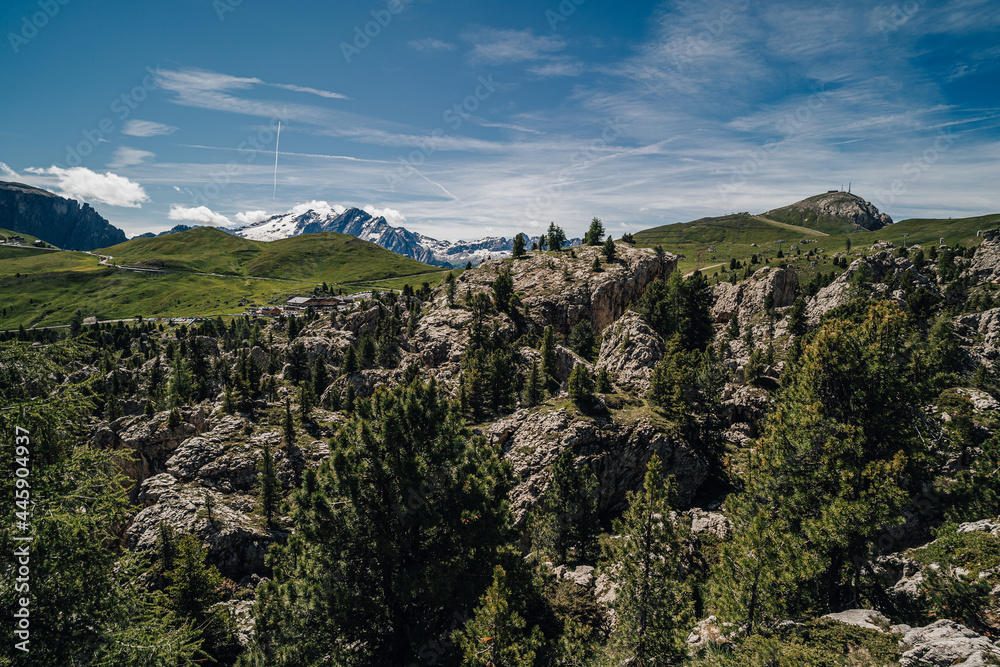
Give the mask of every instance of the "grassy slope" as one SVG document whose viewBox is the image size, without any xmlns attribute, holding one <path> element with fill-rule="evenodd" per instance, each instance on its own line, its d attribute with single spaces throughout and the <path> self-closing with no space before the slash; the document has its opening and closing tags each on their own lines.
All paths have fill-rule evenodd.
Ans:
<svg viewBox="0 0 1000 667">
<path fill-rule="evenodd" d="M 114 257 L 114 263 L 167 269 L 177 273 L 161 274 L 137 273 L 99 266 L 96 256 L 84 253 L 0 247 L 0 329 L 66 324 L 77 310 L 104 319 L 198 315 L 238 314 L 245 309 L 238 304 L 245 297 L 250 304 L 281 303 L 290 295 L 303 294 L 319 282 L 358 282 L 347 291 L 361 291 L 371 284 L 386 289 L 398 280 L 419 286 L 421 280 L 440 281 L 441 270 L 407 258 L 355 237 L 332 233 L 306 235 L 269 243 L 249 241 L 212 228 L 198 228 L 190 231 L 149 239 L 138 239 L 96 252 Z M 198 273 L 217 273 L 223 276 L 194 275 Z"/>
<path fill-rule="evenodd" d="M 316 282 L 339 282 L 381 279 L 427 272 L 434 268 L 415 260 L 395 254 L 375 244 L 352 236 L 329 232 L 304 235 L 271 242 L 250 241 L 216 229 L 203 227 L 183 232 L 150 239 L 136 239 L 96 252 L 113 256 L 115 264 L 183 271 L 278 278 Z"/>
<path fill-rule="evenodd" d="M 391 252 L 373 243 L 352 236 L 330 232 L 293 237 L 268 243 L 260 254 L 245 266 L 246 275 L 289 278 L 317 282 L 343 282 L 376 280 L 429 272 L 435 268 L 412 259 Z"/>
<path fill-rule="evenodd" d="M 34 248 L 22 248 L 0 247 L 0 276 L 5 275 L 47 273 L 58 271 L 90 271 L 100 269 L 97 257 L 86 253 L 73 251 L 46 250 Z"/>
<path fill-rule="evenodd" d="M 815 195 L 795 204 L 769 211 L 764 214 L 766 217 L 783 223 L 815 229 L 830 235 L 838 235 L 852 233 L 854 228 L 853 223 L 848 220 L 827 216 L 820 216 L 814 211 L 804 208 L 809 204 L 823 200 L 843 201 L 848 202 L 855 201 L 854 197 L 847 193 L 838 192 Z"/>
<path fill-rule="evenodd" d="M 265 248 L 266 244 L 241 238 L 214 228 L 200 227 L 188 231 L 152 238 L 130 240 L 112 247 L 99 250 L 94 253 L 113 256 L 115 264 L 183 271 L 244 275 L 246 264 L 258 256 Z"/>
<path fill-rule="evenodd" d="M 902 234 L 907 233 L 906 245 L 936 243 L 942 236 L 949 245 L 959 243 L 965 246 L 977 245 L 981 240 L 976 235 L 978 231 L 1000 225 L 1000 214 L 957 219 L 915 219 L 901 221 L 877 231 L 817 236 L 770 224 L 757 218 L 757 227 L 738 220 L 739 216 L 726 216 L 654 228 L 635 233 L 636 245 L 648 247 L 660 244 L 666 251 L 686 255 L 679 263 L 679 268 L 686 273 L 695 269 L 718 264 L 728 265 L 733 258 L 743 261 L 755 254 L 774 257 L 778 251 L 777 240 L 786 240 L 781 249 L 789 255 L 790 244 L 810 240 L 810 244 L 800 244 L 803 255 L 809 250 L 824 249 L 827 254 L 844 251 L 849 237 L 856 252 L 879 241 L 890 241 L 897 245 L 902 244 Z M 709 245 L 716 249 L 715 253 L 707 252 Z M 720 269 L 714 268 L 706 271 L 710 275 Z M 703 258 L 698 261 L 699 252 Z"/>
<path fill-rule="evenodd" d="M 22 233 L 0 228 L 0 236 L 8 237 L 14 235 L 18 235 L 25 239 L 25 244 L 30 244 L 34 242 L 38 238 L 28 234 Z"/>
<path fill-rule="evenodd" d="M 78 309 L 86 316 L 96 316 L 100 319 L 123 319 L 138 316 L 148 317 L 238 314 L 245 309 L 238 304 L 245 296 L 250 303 L 263 304 L 282 301 L 297 291 L 292 283 L 236 277 L 199 276 L 188 274 L 142 274 L 111 269 L 97 271 L 65 271 L 17 277 L 0 276 L 0 329 L 12 329 L 22 324 L 27 327 L 65 324 Z"/>
</svg>

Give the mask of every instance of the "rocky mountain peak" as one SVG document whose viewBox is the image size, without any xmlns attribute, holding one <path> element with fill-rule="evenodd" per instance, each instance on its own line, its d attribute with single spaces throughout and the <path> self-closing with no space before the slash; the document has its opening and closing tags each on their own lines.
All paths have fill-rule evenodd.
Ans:
<svg viewBox="0 0 1000 667">
<path fill-rule="evenodd" d="M 859 196 L 848 192 L 830 191 L 826 193 L 810 197 L 785 207 L 768 211 L 764 215 L 779 221 L 810 227 L 817 227 L 817 223 L 835 224 L 839 223 L 854 230 L 872 231 L 883 228 L 893 222 L 889 215 L 882 213 L 871 203 Z"/>
<path fill-rule="evenodd" d="M 41 238 L 51 244 L 65 249 L 88 250 L 111 246 L 126 241 L 126 235 L 122 230 L 113 226 L 88 204 L 65 198 L 39 188 L 15 182 L 0 182 L 0 228 Z"/>
</svg>

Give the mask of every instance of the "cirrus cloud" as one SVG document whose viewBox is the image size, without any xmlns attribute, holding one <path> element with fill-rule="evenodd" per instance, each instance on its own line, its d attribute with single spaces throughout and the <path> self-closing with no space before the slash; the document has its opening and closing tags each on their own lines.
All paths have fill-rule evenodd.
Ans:
<svg viewBox="0 0 1000 667">
<path fill-rule="evenodd" d="M 125 177 L 109 172 L 102 174 L 83 167 L 63 168 L 53 166 L 48 168 L 27 168 L 28 173 L 44 176 L 53 176 L 57 178 L 57 186 L 64 196 L 82 201 L 91 200 L 114 206 L 126 208 L 140 208 L 143 203 L 151 200 L 141 185 L 132 181 Z"/>
<path fill-rule="evenodd" d="M 130 136 L 141 137 L 149 137 L 163 135 L 169 135 L 176 131 L 178 128 L 160 123 L 151 121 L 133 119 L 128 121 L 122 129 L 122 133 Z"/>
</svg>

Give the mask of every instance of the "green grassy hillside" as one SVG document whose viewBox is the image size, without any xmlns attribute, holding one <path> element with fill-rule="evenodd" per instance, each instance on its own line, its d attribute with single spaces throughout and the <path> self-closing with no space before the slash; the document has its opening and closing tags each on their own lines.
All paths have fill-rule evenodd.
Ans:
<svg viewBox="0 0 1000 667">
<path fill-rule="evenodd" d="M 20 248 L 0 247 L 0 275 L 23 275 L 61 271 L 93 271 L 101 268 L 96 256 L 81 252 L 73 251 L 46 250 L 34 248 Z"/>
<path fill-rule="evenodd" d="M 137 273 L 107 268 L 99 271 L 65 271 L 16 277 L 12 275 L 0 276 L 0 329 L 66 324 L 79 309 L 85 317 L 95 316 L 101 319 L 129 319 L 138 316 L 149 317 L 229 315 L 242 313 L 245 308 L 239 305 L 242 299 L 259 304 L 278 303 L 312 285 L 308 283 L 297 289 L 294 283 L 238 277 L 199 276 L 188 273 L 158 274 Z"/>
<path fill-rule="evenodd" d="M 15 232 L 10 230 L 0 228 L 0 236 L 7 237 L 14 235 L 18 235 L 25 239 L 25 243 L 30 244 L 34 242 L 38 238 L 31 235 L 19 232 Z"/>
<path fill-rule="evenodd" d="M 315 234 L 308 234 L 262 244 L 265 248 L 244 267 L 246 275 L 287 278 L 317 282 L 345 282 L 368 281 L 425 273 L 436 268 L 389 251 L 375 244 L 352 236 L 330 232 Z"/>
<path fill-rule="evenodd" d="M 115 264 L 181 271 L 243 275 L 247 264 L 264 250 L 266 244 L 241 238 L 212 227 L 200 227 L 188 231 L 152 238 L 136 239 L 94 252 L 98 254 L 112 256 Z"/>
<path fill-rule="evenodd" d="M 906 233 L 906 245 L 937 243 L 942 237 L 948 245 L 961 244 L 965 246 L 977 245 L 981 240 L 977 235 L 977 231 L 1000 226 L 1000 214 L 954 219 L 911 219 L 898 222 L 876 231 L 828 234 L 787 224 L 776 223 L 763 216 L 738 214 L 652 228 L 634 234 L 637 245 L 647 247 L 659 245 L 669 252 L 685 256 L 679 262 L 679 268 L 686 273 L 699 267 L 711 275 L 720 266 L 728 266 L 732 258 L 743 261 L 755 255 L 774 258 L 779 248 L 777 241 L 785 241 L 780 245 L 786 256 L 792 255 L 791 245 L 797 244 L 803 254 L 809 251 L 831 253 L 843 251 L 849 238 L 855 253 L 880 241 L 890 241 L 900 246 Z"/>
<path fill-rule="evenodd" d="M 763 214 L 766 218 L 779 222 L 814 229 L 829 235 L 852 234 L 855 227 L 851 219 L 822 215 L 810 208 L 811 204 L 823 202 L 850 203 L 860 199 L 847 192 L 821 193 L 791 205 L 771 210 Z"/>
<path fill-rule="evenodd" d="M 136 239 L 95 252 L 112 256 L 114 264 L 180 271 L 325 282 L 367 281 L 428 272 L 435 268 L 391 252 L 375 244 L 352 236 L 330 232 L 298 236 L 271 242 L 252 241 L 235 236 L 214 228 L 202 227 L 182 232 L 149 239 Z"/>
</svg>

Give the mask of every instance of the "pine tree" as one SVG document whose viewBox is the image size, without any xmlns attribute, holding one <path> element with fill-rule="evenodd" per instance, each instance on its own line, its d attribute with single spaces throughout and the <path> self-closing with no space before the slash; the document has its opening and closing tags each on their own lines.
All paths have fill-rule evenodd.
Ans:
<svg viewBox="0 0 1000 667">
<path fill-rule="evenodd" d="M 615 604 L 617 626 L 613 640 L 622 660 L 629 664 L 680 664 L 684 655 L 683 633 L 689 631 L 691 590 L 682 577 L 681 562 L 683 530 L 671 520 L 672 485 L 662 477 L 662 467 L 658 456 L 654 455 L 649 462 L 642 491 L 628 493 L 629 508 L 614 524 L 615 538 L 606 540 L 603 545 L 606 571 L 614 572 L 619 585 Z"/>
<path fill-rule="evenodd" d="M 526 242 L 523 234 L 519 233 L 514 236 L 512 255 L 515 258 L 519 258 L 525 255 Z"/>
<path fill-rule="evenodd" d="M 540 403 L 543 399 L 544 388 L 537 361 L 533 361 L 525 389 L 524 402 L 528 407 L 532 407 Z"/>
<path fill-rule="evenodd" d="M 789 588 L 788 579 L 769 577 L 770 589 L 759 591 L 758 598 L 771 599 L 783 594 L 792 614 L 815 609 L 839 610 L 865 596 L 867 603 L 886 605 L 883 589 L 875 577 L 872 562 L 878 553 L 874 539 L 902 520 L 902 510 L 909 501 L 909 489 L 920 489 L 920 480 L 925 479 L 921 441 L 915 430 L 913 408 L 917 383 L 909 370 L 905 314 L 883 302 L 872 304 L 854 320 L 831 320 L 815 332 L 801 354 L 795 372 L 775 403 L 774 410 L 746 468 L 746 496 L 737 523 L 737 543 L 778 542 L 760 532 L 770 522 L 784 534 L 801 536 L 801 545 L 768 548 L 780 557 L 766 565 L 784 570 L 798 582 Z M 745 591 L 736 598 L 748 600 L 755 598 Z"/>
<path fill-rule="evenodd" d="M 610 393 L 614 387 L 608 370 L 606 366 L 601 366 L 599 369 L 595 385 L 595 390 L 599 393 Z"/>
<path fill-rule="evenodd" d="M 262 454 L 259 469 L 260 488 L 259 495 L 260 507 L 268 528 L 273 527 L 273 519 L 281 500 L 280 489 L 276 475 L 276 468 L 273 456 L 269 446 L 265 444 L 262 448 Z"/>
<path fill-rule="evenodd" d="M 548 245 L 551 250 L 558 252 L 566 242 L 566 237 L 564 232 L 561 227 L 557 226 L 552 222 L 549 227 L 547 235 Z"/>
<path fill-rule="evenodd" d="M 464 656 L 463 664 L 472 667 L 529 667 L 535 665 L 536 654 L 542 647 L 544 640 L 539 628 L 535 625 L 528 633 L 526 620 L 511 607 L 511 590 L 507 583 L 507 574 L 501 565 L 495 565 L 492 583 L 481 599 L 473 617 L 456 637 Z"/>
<path fill-rule="evenodd" d="M 568 391 L 572 399 L 579 404 L 590 400 L 593 396 L 593 381 L 588 370 L 584 364 L 577 364 L 571 372 L 568 383 Z"/>
<path fill-rule="evenodd" d="M 605 263 L 612 263 L 616 255 L 616 247 L 612 236 L 609 235 L 602 248 L 601 252 L 605 259 Z"/>
<path fill-rule="evenodd" d="M 307 471 L 290 504 L 295 528 L 286 545 L 272 547 L 274 579 L 258 591 L 256 625 L 262 665 L 340 664 L 410 664 L 426 642 L 441 639 L 460 610 L 470 607 L 489 583 L 491 570 L 508 538 L 510 517 L 506 493 L 511 480 L 509 465 L 500 461 L 498 449 L 480 437 L 472 438 L 448 403 L 439 399 L 433 382 L 377 391 L 371 402 L 369 421 L 355 416 L 333 439 L 330 458 L 317 469 Z"/>
<path fill-rule="evenodd" d="M 353 344 L 348 346 L 342 368 L 343 372 L 348 375 L 358 372 L 360 369 L 360 365 L 357 356 L 357 352 Z"/>
<path fill-rule="evenodd" d="M 570 334 L 568 341 L 568 345 L 572 350 L 585 359 L 592 360 L 594 355 L 594 348 L 596 344 L 596 334 L 593 327 L 588 319 L 583 319 L 574 326 Z"/>
<path fill-rule="evenodd" d="M 330 382 L 329 375 L 327 371 L 326 363 L 322 357 L 317 355 L 312 371 L 312 385 L 311 389 L 313 396 L 317 399 L 321 398 Z"/>
<path fill-rule="evenodd" d="M 306 384 L 302 384 L 299 389 L 299 394 L 298 398 L 299 404 L 299 413 L 300 421 L 304 424 L 309 421 L 312 408 L 312 398 L 310 389 L 308 388 Z"/>
<path fill-rule="evenodd" d="M 805 301 L 800 297 L 793 302 L 788 314 L 788 332 L 795 336 L 801 336 L 805 334 L 807 330 L 806 308 Z"/>
<path fill-rule="evenodd" d="M 290 450 L 294 444 L 296 438 L 295 433 L 295 428 L 290 405 L 290 400 L 286 396 L 285 403 L 285 409 L 282 424 L 283 441 L 286 450 Z"/>
<path fill-rule="evenodd" d="M 543 374 L 547 383 L 555 383 L 558 370 L 557 363 L 557 359 L 556 346 L 553 327 L 549 325 L 544 330 L 541 350 Z"/>
<path fill-rule="evenodd" d="M 591 222 L 588 231 L 585 235 L 584 240 L 584 245 L 595 246 L 600 245 L 605 231 L 601 219 L 594 217 Z"/>
<path fill-rule="evenodd" d="M 599 527 L 597 516 L 597 481 L 592 471 L 585 466 L 577 466 L 571 449 L 565 449 L 552 466 L 551 480 L 544 504 L 544 512 L 539 521 L 539 544 L 544 552 L 554 555 L 556 565 L 572 561 L 585 562 L 592 556 Z"/>
</svg>

